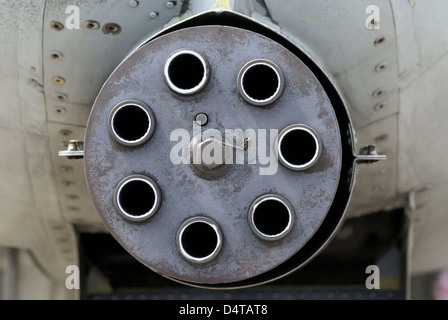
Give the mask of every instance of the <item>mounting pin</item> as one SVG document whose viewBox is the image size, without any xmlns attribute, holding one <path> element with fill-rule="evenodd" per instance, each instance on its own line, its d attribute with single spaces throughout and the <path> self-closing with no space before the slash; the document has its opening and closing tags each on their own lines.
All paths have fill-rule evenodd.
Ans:
<svg viewBox="0 0 448 320">
<path fill-rule="evenodd" d="M 67 150 L 61 151 L 58 152 L 58 156 L 63 157 L 68 157 L 66 158 L 70 160 L 73 159 L 82 159 L 84 156 L 84 142 L 81 140 L 70 140 L 68 146 Z"/>
</svg>

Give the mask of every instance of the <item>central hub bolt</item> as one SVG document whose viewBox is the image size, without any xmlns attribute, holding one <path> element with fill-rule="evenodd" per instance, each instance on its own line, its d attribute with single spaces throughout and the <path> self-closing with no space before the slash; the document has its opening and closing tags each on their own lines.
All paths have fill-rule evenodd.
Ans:
<svg viewBox="0 0 448 320">
<path fill-rule="evenodd" d="M 226 164 L 226 157 L 225 144 L 218 137 L 210 136 L 208 137 L 193 137 L 193 138 L 190 144 L 190 154 L 191 158 L 190 160 L 192 164 L 197 165 L 209 170 L 213 170 Z"/>
</svg>

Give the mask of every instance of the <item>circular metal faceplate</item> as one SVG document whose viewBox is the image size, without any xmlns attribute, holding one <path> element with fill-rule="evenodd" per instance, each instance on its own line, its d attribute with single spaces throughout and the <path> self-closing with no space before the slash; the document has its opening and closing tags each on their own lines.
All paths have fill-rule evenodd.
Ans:
<svg viewBox="0 0 448 320">
<path fill-rule="evenodd" d="M 99 94 L 90 115 L 85 140 L 85 167 L 88 187 L 97 210 L 110 233 L 137 259 L 153 270 L 168 277 L 194 283 L 222 284 L 241 281 L 264 273 L 280 265 L 300 250 L 319 228 L 333 201 L 339 182 L 342 159 L 340 131 L 334 110 L 322 86 L 302 61 L 276 42 L 258 34 L 238 28 L 219 26 L 206 26 L 179 30 L 155 39 L 135 51 L 113 73 Z M 196 125 L 202 133 L 211 128 L 221 133 L 226 141 L 225 129 L 241 129 L 240 143 L 235 142 L 234 150 L 245 150 L 245 164 L 232 164 L 217 168 L 209 167 L 212 178 L 201 176 L 193 166 L 171 158 L 188 149 L 190 141 L 197 134 L 192 127 L 199 113 L 207 114 L 208 122 L 203 126 Z M 275 149 L 276 135 L 292 124 L 304 124 L 314 129 L 322 141 L 322 150 L 318 161 L 309 169 L 299 172 L 288 169 L 273 157 L 268 163 L 269 148 Z M 109 133 L 107 119 L 114 107 L 126 100 L 138 100 L 149 106 L 158 120 L 152 138 L 142 145 L 133 147 L 123 145 L 114 140 Z M 122 179 L 135 174 L 140 174 L 152 178 L 161 189 L 161 204 L 157 214 L 144 221 L 129 221 L 117 212 L 113 199 L 116 188 Z M 252 105 L 243 99 L 237 87 L 238 75 L 247 62 L 264 58 L 273 62 L 282 72 L 285 81 L 281 96 L 272 104 L 262 107 Z M 216 222 L 222 233 L 222 246 L 218 254 L 206 263 L 194 264 L 183 258 L 176 245 L 176 236 L 184 221 L 198 216 L 209 218 Z M 288 200 L 294 212 L 293 225 L 286 236 L 276 241 L 266 241 L 256 236 L 247 222 L 249 209 L 254 200 L 267 194 L 278 195 Z M 206 86 L 196 94 L 188 96 L 171 91 L 164 78 L 164 65 L 170 55 L 180 49 L 198 50 L 208 62 L 210 77 Z M 250 154 L 244 144 L 256 141 L 256 153 Z M 245 139 L 251 129 L 258 139 Z M 267 133 L 266 139 L 261 139 L 263 132 Z"/>
</svg>

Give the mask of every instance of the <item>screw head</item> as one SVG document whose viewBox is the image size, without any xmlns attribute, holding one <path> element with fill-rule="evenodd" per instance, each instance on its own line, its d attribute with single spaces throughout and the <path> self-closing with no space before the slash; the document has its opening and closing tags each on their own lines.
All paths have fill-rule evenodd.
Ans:
<svg viewBox="0 0 448 320">
<path fill-rule="evenodd" d="M 104 34 L 118 35 L 121 31 L 121 26 L 115 23 L 108 23 L 104 25 L 102 30 Z"/>
<path fill-rule="evenodd" d="M 67 101 L 68 97 L 65 93 L 60 92 L 56 92 L 55 94 L 55 98 L 56 96 L 57 100 L 62 101 Z"/>
<path fill-rule="evenodd" d="M 60 106 L 56 106 L 55 108 L 54 106 L 54 112 L 58 114 L 62 114 L 66 113 L 67 109 L 66 111 L 66 108 Z"/>
<path fill-rule="evenodd" d="M 61 23 L 57 21 L 53 21 L 50 23 L 50 27 L 55 30 L 59 31 L 63 29 L 64 29 L 64 25 Z"/>
<path fill-rule="evenodd" d="M 50 58 L 53 60 L 62 60 L 63 56 L 64 55 L 60 52 L 55 50 L 51 50 L 53 51 L 50 51 Z"/>
<path fill-rule="evenodd" d="M 377 46 L 384 43 L 386 41 L 386 37 L 382 35 L 375 39 L 374 44 L 374 46 Z"/>
<path fill-rule="evenodd" d="M 379 97 L 383 95 L 384 94 L 384 90 L 383 88 L 379 88 L 375 90 L 372 94 L 373 97 Z"/>
<path fill-rule="evenodd" d="M 59 76 L 56 76 L 52 78 L 52 82 L 59 85 L 63 85 L 65 83 L 65 79 Z"/>
<path fill-rule="evenodd" d="M 100 24 L 96 21 L 92 20 L 85 20 L 83 24 L 83 28 L 85 28 L 91 30 L 96 30 L 100 28 Z"/>
<path fill-rule="evenodd" d="M 375 71 L 377 72 L 380 72 L 386 69 L 387 67 L 387 62 L 383 62 L 379 64 L 375 67 Z"/>
<path fill-rule="evenodd" d="M 383 110 L 385 106 L 384 103 L 379 103 L 374 106 L 374 111 L 379 111 Z"/>
</svg>

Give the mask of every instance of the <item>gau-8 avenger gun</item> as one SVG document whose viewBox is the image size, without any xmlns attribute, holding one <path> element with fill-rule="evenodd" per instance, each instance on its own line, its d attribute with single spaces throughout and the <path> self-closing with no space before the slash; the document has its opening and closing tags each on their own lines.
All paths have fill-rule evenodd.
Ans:
<svg viewBox="0 0 448 320">
<path fill-rule="evenodd" d="M 233 292 L 287 283 L 294 286 L 309 285 L 299 274 L 311 275 L 315 284 L 327 284 L 338 272 L 345 285 L 353 285 L 353 274 L 364 282 L 367 270 L 381 270 L 387 251 L 395 257 L 396 276 L 391 287 L 403 297 L 411 298 L 411 277 L 437 272 L 448 266 L 444 245 L 448 223 L 445 213 L 448 170 L 445 164 L 447 136 L 445 98 L 448 40 L 443 30 L 444 1 L 337 1 L 125 1 L 0 1 L 0 6 L 3 24 L 0 93 L 4 101 L 0 111 L 0 145 L 4 150 L 1 163 L 0 234 L 3 298 L 79 298 L 123 287 L 167 286 L 221 290 L 237 288 Z M 106 289 L 94 291 L 92 277 L 99 277 Z"/>
</svg>

